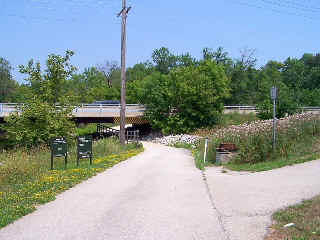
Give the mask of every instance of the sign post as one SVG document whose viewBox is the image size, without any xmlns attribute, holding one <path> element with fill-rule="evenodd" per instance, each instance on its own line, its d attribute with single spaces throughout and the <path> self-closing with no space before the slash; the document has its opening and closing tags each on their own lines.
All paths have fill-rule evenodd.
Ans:
<svg viewBox="0 0 320 240">
<path fill-rule="evenodd" d="M 67 167 L 68 150 L 67 143 L 66 139 L 62 137 L 63 138 L 58 138 L 52 139 L 51 144 L 51 170 L 53 170 L 54 164 L 53 160 L 55 156 L 56 157 L 65 157 L 65 167 Z"/>
<path fill-rule="evenodd" d="M 204 163 L 206 163 L 207 152 L 208 146 L 208 138 L 205 139 L 205 144 L 204 157 Z"/>
<path fill-rule="evenodd" d="M 277 127 L 276 110 L 276 101 L 278 97 L 278 90 L 276 86 L 273 86 L 271 89 L 271 98 L 273 101 L 273 152 L 275 152 L 276 146 Z"/>
<path fill-rule="evenodd" d="M 87 158 L 91 159 L 90 160 L 90 164 L 92 165 L 92 158 L 93 154 L 92 145 L 93 142 L 92 137 L 93 136 L 90 135 L 86 136 L 78 137 L 77 146 L 77 165 L 78 167 L 80 163 L 80 159 Z"/>
</svg>

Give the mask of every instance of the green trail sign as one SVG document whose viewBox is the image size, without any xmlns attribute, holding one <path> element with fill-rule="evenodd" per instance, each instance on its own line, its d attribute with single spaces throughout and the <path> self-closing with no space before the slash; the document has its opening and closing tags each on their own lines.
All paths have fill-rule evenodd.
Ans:
<svg viewBox="0 0 320 240">
<path fill-rule="evenodd" d="M 78 137 L 77 146 L 77 166 L 79 166 L 80 159 L 87 158 L 91 159 L 90 160 L 90 164 L 92 164 L 92 155 L 93 157 L 92 145 L 93 143 L 92 136 L 89 135 L 87 136 Z"/>
<path fill-rule="evenodd" d="M 63 138 L 56 138 L 52 139 L 51 144 L 51 170 L 53 170 L 53 161 L 54 157 L 65 157 L 65 167 L 67 167 L 68 149 L 68 147 L 66 139 L 62 137 Z"/>
</svg>

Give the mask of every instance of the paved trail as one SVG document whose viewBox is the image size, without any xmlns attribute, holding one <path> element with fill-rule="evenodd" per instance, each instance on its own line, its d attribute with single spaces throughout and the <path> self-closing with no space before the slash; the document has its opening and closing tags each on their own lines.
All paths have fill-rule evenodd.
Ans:
<svg viewBox="0 0 320 240">
<path fill-rule="evenodd" d="M 258 240 L 263 238 L 267 231 L 267 227 L 271 225 L 271 214 L 279 209 L 301 202 L 303 200 L 312 198 L 320 193 L 320 160 L 314 161 L 265 172 L 255 173 L 240 173 L 236 172 L 222 173 L 220 168 L 208 168 L 206 172 L 207 180 L 215 205 L 222 217 L 223 224 L 231 240 Z"/>
<path fill-rule="evenodd" d="M 146 142 L 144 153 L 118 165 L 111 169 L 81 184 L 58 196 L 56 200 L 40 207 L 37 211 L 19 220 L 0 231 L 0 240 L 128 240 L 162 240 L 225 239 L 223 231 L 220 227 L 216 213 L 212 209 L 200 171 L 195 168 L 191 154 L 186 150 L 167 147 Z"/>
<path fill-rule="evenodd" d="M 37 211 L 19 220 L 0 231 L 0 240 L 170 240 L 257 240 L 262 239 L 270 222 L 271 213 L 277 209 L 300 201 L 305 198 L 310 198 L 320 193 L 320 183 L 319 179 L 320 161 L 315 161 L 308 163 L 267 172 L 251 174 L 245 173 L 221 173 L 221 168 L 208 168 L 204 175 L 194 167 L 193 159 L 188 151 L 149 143 L 145 143 L 146 151 L 140 155 L 120 164 L 58 196 L 57 200 L 40 207 Z"/>
</svg>

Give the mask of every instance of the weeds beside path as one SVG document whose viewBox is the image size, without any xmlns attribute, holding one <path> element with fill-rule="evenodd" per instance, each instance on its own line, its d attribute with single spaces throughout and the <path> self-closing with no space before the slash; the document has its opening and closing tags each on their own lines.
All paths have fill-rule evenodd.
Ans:
<svg viewBox="0 0 320 240">
<path fill-rule="evenodd" d="M 285 239 L 296 240 L 320 240 L 320 195 L 310 200 L 306 200 L 299 204 L 295 205 L 283 210 L 277 212 L 272 216 L 275 222 L 272 227 L 270 232 L 264 240 L 281 240 Z M 290 227 L 284 228 L 284 225 L 288 224 L 293 222 L 294 226 Z"/>
<path fill-rule="evenodd" d="M 207 158 L 209 164 L 214 164 L 216 159 L 216 149 L 223 143 L 234 143 L 237 147 L 237 151 L 232 155 L 230 164 L 224 165 L 229 169 L 237 171 L 264 171 L 313 160 L 320 159 L 320 114 L 303 113 L 291 116 L 280 120 L 278 124 L 277 140 L 275 149 L 272 148 L 272 120 L 259 121 L 255 121 L 248 124 L 234 125 L 217 130 L 209 138 L 209 142 Z M 203 161 L 204 143 L 204 139 L 197 147 L 196 151 L 199 159 Z M 201 164 L 196 165 L 201 167 Z"/>
<path fill-rule="evenodd" d="M 34 211 L 38 205 L 54 200 L 56 195 L 62 192 L 118 163 L 138 154 L 143 151 L 142 147 L 137 147 L 133 145 L 128 145 L 125 147 L 120 147 L 119 143 L 115 140 L 103 140 L 93 146 L 97 157 L 93 160 L 94 164 L 90 166 L 87 162 L 83 162 L 79 167 L 76 166 L 73 155 L 71 154 L 71 161 L 67 169 L 64 169 L 62 162 L 57 161 L 57 165 L 56 170 L 48 171 L 49 154 L 47 149 L 43 149 L 32 153 L 18 151 L 18 152 L 3 153 L 0 159 L 4 162 L 0 169 L 1 176 L 0 181 L 0 228 L 5 226 L 23 216 Z M 4 159 L 4 156 L 9 157 L 11 159 Z M 18 154 L 22 154 L 22 157 Z"/>
</svg>

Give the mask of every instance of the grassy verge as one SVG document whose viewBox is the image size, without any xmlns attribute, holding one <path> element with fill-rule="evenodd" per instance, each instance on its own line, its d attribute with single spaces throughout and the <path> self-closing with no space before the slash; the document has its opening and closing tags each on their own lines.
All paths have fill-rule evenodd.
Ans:
<svg viewBox="0 0 320 240">
<path fill-rule="evenodd" d="M 301 157 L 291 157 L 287 159 L 280 159 L 272 161 L 258 163 L 252 164 L 246 163 L 248 164 L 241 164 L 231 163 L 224 165 L 227 168 L 234 171 L 246 171 L 253 172 L 268 171 L 274 169 L 280 168 L 285 166 L 289 166 L 306 162 L 314 160 L 320 159 L 320 155 L 319 153 L 315 153 L 313 154 Z"/>
<path fill-rule="evenodd" d="M 312 160 L 319 159 L 320 147 L 320 115 L 312 114 L 300 114 L 280 120 L 278 126 L 277 142 L 275 152 L 272 148 L 272 120 L 261 121 L 257 121 L 237 126 L 231 126 L 227 128 L 220 129 L 213 134 L 209 139 L 209 151 L 207 155 L 209 163 L 215 163 L 216 155 L 216 148 L 222 143 L 234 143 L 238 149 L 237 154 L 233 155 L 231 163 L 226 165 L 227 168 L 239 171 L 264 171 L 285 166 L 304 162 Z M 198 152 L 203 151 L 203 144 L 198 146 Z"/>
<path fill-rule="evenodd" d="M 75 148 L 70 148 L 70 162 L 67 169 L 64 169 L 63 159 L 56 159 L 55 170 L 49 171 L 49 166 L 50 152 L 46 147 L 31 151 L 21 150 L 0 153 L 0 209 L 0 228 L 5 226 L 23 216 L 34 211 L 37 205 L 45 203 L 54 200 L 56 195 L 93 176 L 116 164 L 140 153 L 144 149 L 139 145 L 130 144 L 122 147 L 116 139 L 105 139 L 94 144 L 94 163 L 90 166 L 88 160 L 82 160 L 79 167 L 76 166 L 75 155 Z"/>
<path fill-rule="evenodd" d="M 320 240 L 320 196 L 318 196 L 313 199 L 301 202 L 303 203 L 288 208 L 277 212 L 273 216 L 274 221 L 275 219 L 275 223 L 272 227 L 272 230 L 268 236 L 266 236 L 265 240 Z M 282 227 L 289 223 L 294 223 L 295 226 L 287 228 Z"/>
<path fill-rule="evenodd" d="M 210 137 L 220 129 L 226 128 L 231 125 L 235 125 L 246 124 L 258 120 L 255 113 L 245 114 L 241 114 L 237 112 L 233 113 L 223 114 L 219 122 L 215 127 L 211 128 L 207 128 L 199 129 L 189 134 L 204 137 Z M 201 170 L 204 170 L 205 166 L 212 165 L 215 160 L 215 152 L 213 149 L 214 145 L 210 141 L 209 143 L 207 157 L 207 161 L 208 162 L 204 163 L 204 141 L 200 141 L 196 148 L 192 148 L 192 145 L 181 143 L 175 144 L 174 148 L 175 147 L 186 148 L 192 150 L 193 155 L 195 159 L 195 166 Z"/>
</svg>

